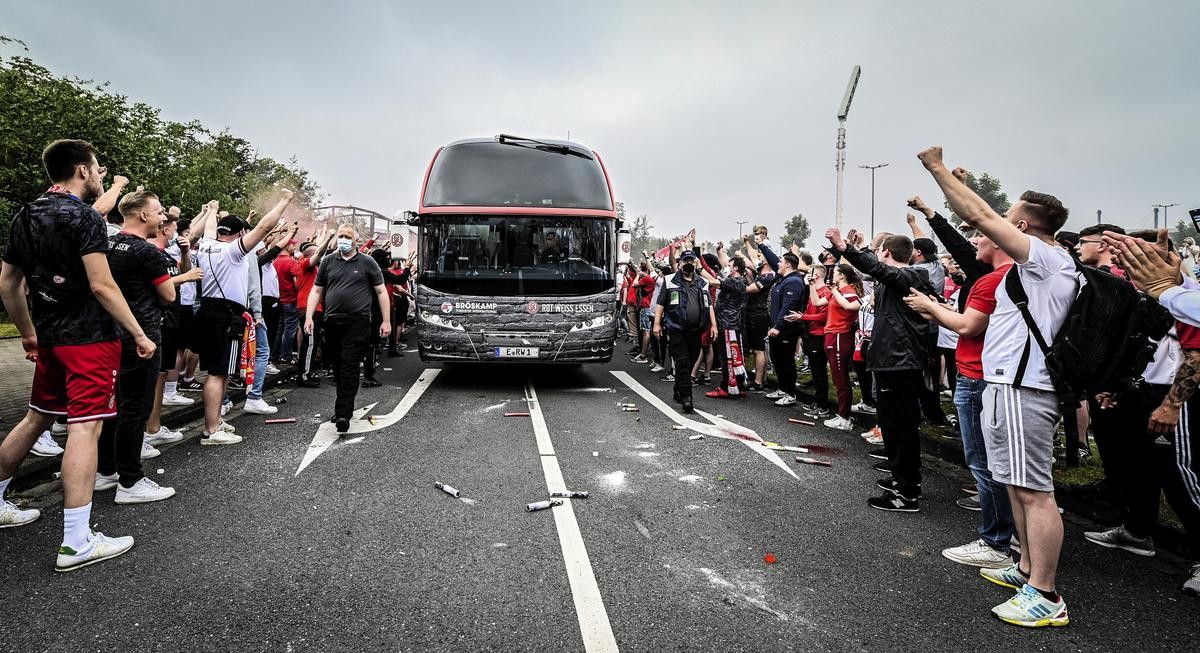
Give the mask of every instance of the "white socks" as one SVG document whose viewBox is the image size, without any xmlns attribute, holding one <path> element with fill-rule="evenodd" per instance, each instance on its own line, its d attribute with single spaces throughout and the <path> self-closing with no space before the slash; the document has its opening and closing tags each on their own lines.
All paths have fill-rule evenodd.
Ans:
<svg viewBox="0 0 1200 653">
<path fill-rule="evenodd" d="M 165 381 L 164 394 L 166 396 L 175 396 L 177 393 L 177 389 L 178 381 Z"/>
<path fill-rule="evenodd" d="M 73 549 L 77 554 L 87 550 L 90 545 L 91 530 L 90 525 L 90 515 L 93 504 L 89 503 L 83 507 L 64 509 L 64 531 L 63 546 Z"/>
<path fill-rule="evenodd" d="M 3 504 L 6 490 L 12 479 L 11 477 L 7 479 L 0 480 L 0 504 Z"/>
</svg>

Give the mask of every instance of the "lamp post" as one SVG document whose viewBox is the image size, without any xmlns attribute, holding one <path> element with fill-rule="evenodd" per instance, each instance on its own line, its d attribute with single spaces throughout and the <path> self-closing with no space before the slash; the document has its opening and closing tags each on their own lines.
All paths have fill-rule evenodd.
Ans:
<svg viewBox="0 0 1200 653">
<path fill-rule="evenodd" d="M 739 242 L 743 236 L 743 225 L 747 223 L 747 220 L 739 220 L 735 222 L 739 225 Z"/>
<path fill-rule="evenodd" d="M 854 65 L 846 91 L 837 113 L 838 125 L 836 148 L 836 187 L 835 224 L 838 229 L 842 228 L 843 204 L 843 173 L 845 165 L 845 124 L 853 97 L 861 75 L 861 66 Z"/>
<path fill-rule="evenodd" d="M 885 167 L 889 165 L 887 162 L 874 165 L 859 165 L 860 168 L 871 170 L 871 222 L 869 238 L 873 238 L 875 234 L 874 227 L 875 229 L 875 171 L 879 168 Z"/>
<path fill-rule="evenodd" d="M 1166 228 L 1170 229 L 1169 221 L 1167 217 L 1167 210 L 1171 207 L 1178 206 L 1178 203 L 1172 203 L 1168 204 L 1156 204 L 1152 205 L 1155 209 L 1155 230 L 1159 227 L 1157 216 L 1158 210 L 1159 208 L 1163 209 L 1163 220 L 1162 225 Z"/>
</svg>

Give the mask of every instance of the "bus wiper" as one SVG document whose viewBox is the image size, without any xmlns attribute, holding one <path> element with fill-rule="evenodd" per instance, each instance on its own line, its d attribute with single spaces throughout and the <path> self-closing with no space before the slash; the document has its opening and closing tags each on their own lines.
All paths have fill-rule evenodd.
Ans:
<svg viewBox="0 0 1200 653">
<path fill-rule="evenodd" d="M 497 138 L 498 142 L 502 144 L 514 145 L 556 153 L 573 155 L 593 161 L 593 157 L 585 153 L 573 149 L 566 145 L 550 143 L 534 139 L 503 134 L 500 134 Z M 533 145 L 524 145 L 527 143 Z"/>
</svg>

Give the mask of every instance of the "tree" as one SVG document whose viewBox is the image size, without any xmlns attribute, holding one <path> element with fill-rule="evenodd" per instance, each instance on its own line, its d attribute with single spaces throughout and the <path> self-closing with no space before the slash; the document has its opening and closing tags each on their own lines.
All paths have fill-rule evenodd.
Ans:
<svg viewBox="0 0 1200 653">
<path fill-rule="evenodd" d="M 796 214 L 786 221 L 784 227 L 784 231 L 780 238 L 781 252 L 788 250 L 793 242 L 804 248 L 806 240 L 813 234 L 811 228 L 806 218 L 801 214 Z"/>
<path fill-rule="evenodd" d="M 652 231 L 652 224 L 646 214 L 641 214 L 633 219 L 628 227 L 631 237 L 633 261 L 640 261 L 643 250 L 649 252 L 652 257 L 657 250 L 665 246 L 670 242 L 668 238 L 655 236 Z"/>
<path fill-rule="evenodd" d="M 1188 221 L 1180 219 L 1177 223 L 1171 237 L 1176 247 L 1179 247 L 1184 239 L 1190 237 L 1196 242 L 1200 244 L 1200 233 L 1194 225 Z"/>
<path fill-rule="evenodd" d="M 972 173 L 968 173 L 965 180 L 966 185 L 982 198 L 993 210 L 1002 215 L 1010 208 L 1011 204 L 1002 189 L 998 179 L 983 172 L 978 178 Z M 956 225 L 962 223 L 962 218 L 951 210 L 949 220 Z M 950 204 L 946 200 L 945 207 L 950 210 Z"/>
</svg>

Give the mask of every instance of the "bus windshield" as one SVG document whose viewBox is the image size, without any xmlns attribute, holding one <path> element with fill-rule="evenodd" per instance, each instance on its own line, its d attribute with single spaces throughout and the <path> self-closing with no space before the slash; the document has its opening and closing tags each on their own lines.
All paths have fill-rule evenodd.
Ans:
<svg viewBox="0 0 1200 653">
<path fill-rule="evenodd" d="M 613 259 L 613 220 L 605 218 L 536 216 L 427 215 L 421 220 L 421 241 L 423 269 L 421 283 L 440 292 L 490 296 L 593 295 L 614 288 Z"/>
<path fill-rule="evenodd" d="M 569 150 L 557 151 L 549 147 L 529 146 L 516 143 L 482 142 L 469 142 L 448 146 L 439 153 L 430 172 L 423 200 L 424 206 L 532 206 L 548 208 L 583 208 L 612 210 L 612 203 L 603 169 L 596 159 Z"/>
</svg>

